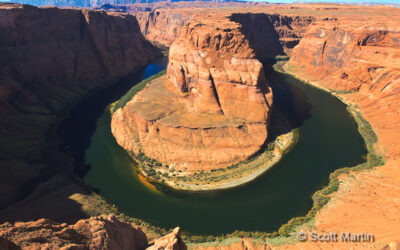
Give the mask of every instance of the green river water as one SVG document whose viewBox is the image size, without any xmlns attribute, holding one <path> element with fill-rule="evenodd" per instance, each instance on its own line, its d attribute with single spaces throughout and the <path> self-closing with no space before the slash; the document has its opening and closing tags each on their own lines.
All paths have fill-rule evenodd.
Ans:
<svg viewBox="0 0 400 250">
<path fill-rule="evenodd" d="M 92 118 L 94 126 L 83 155 L 86 169 L 84 180 L 109 202 L 116 205 L 125 214 L 145 220 L 155 225 L 170 228 L 179 225 L 183 230 L 198 234 L 216 234 L 229 233 L 236 230 L 272 232 L 293 217 L 305 215 L 312 205 L 312 194 L 326 184 L 330 173 L 339 168 L 355 165 L 362 162 L 367 152 L 362 138 L 357 130 L 357 125 L 346 109 L 345 105 L 333 96 L 303 83 L 290 76 L 271 70 L 268 75 L 273 84 L 275 104 L 291 115 L 299 132 L 299 141 L 283 158 L 277 165 L 256 180 L 246 185 L 226 191 L 203 193 L 191 193 L 165 192 L 149 188 L 140 182 L 135 172 L 135 165 L 124 151 L 116 142 L 111 133 L 110 126 L 110 115 L 105 111 Z M 134 81 L 145 78 L 162 70 L 166 63 L 150 64 L 143 75 Z M 96 105 L 96 97 L 94 97 L 90 105 Z M 105 110 L 104 94 L 101 109 Z M 116 100 L 114 95 L 108 103 Z"/>
</svg>

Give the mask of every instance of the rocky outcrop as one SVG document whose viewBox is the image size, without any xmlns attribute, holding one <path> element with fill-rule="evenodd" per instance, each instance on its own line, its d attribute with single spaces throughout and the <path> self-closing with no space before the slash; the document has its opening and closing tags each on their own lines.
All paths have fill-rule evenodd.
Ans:
<svg viewBox="0 0 400 250">
<path fill-rule="evenodd" d="M 233 13 L 230 17 L 231 20 L 240 23 L 242 26 L 242 32 L 251 43 L 251 47 L 255 50 L 257 57 L 261 60 L 272 58 L 282 55 L 290 55 L 291 51 L 299 42 L 310 24 L 316 20 L 314 17 L 308 16 L 289 16 L 274 14 L 275 15 L 260 13 Z"/>
<path fill-rule="evenodd" d="M 312 25 L 293 52 L 288 69 L 293 73 L 317 86 L 329 89 L 338 95 L 344 101 L 361 112 L 364 118 L 369 122 L 377 136 L 377 142 L 372 146 L 386 157 L 385 165 L 364 172 L 342 177 L 338 192 L 333 195 L 330 202 L 317 215 L 315 219 L 316 230 L 323 232 L 339 231 L 346 227 L 346 231 L 362 232 L 367 231 L 374 235 L 375 242 L 359 247 L 364 248 L 374 247 L 388 249 L 397 247 L 398 237 L 400 230 L 398 225 L 400 201 L 400 184 L 399 180 L 400 172 L 400 149 L 399 145 L 400 131 L 399 127 L 400 121 L 400 74 L 398 66 L 400 62 L 400 33 L 398 28 L 400 24 L 400 10 L 393 8 L 375 7 L 348 11 L 347 17 L 327 18 Z M 302 243 L 298 247 L 309 248 L 316 247 L 315 242 Z M 347 241 L 340 244 L 331 245 L 332 248 L 348 248 Z M 321 243 L 318 247 L 326 248 L 327 244 Z M 389 233 L 387 228 L 392 228 Z"/>
<path fill-rule="evenodd" d="M 183 241 L 180 235 L 180 229 L 181 228 L 177 227 L 171 233 L 160 238 L 155 240 L 153 245 L 146 249 L 149 250 L 157 250 L 161 249 L 172 250 L 186 250 L 187 248 L 186 244 Z"/>
<path fill-rule="evenodd" d="M 0 243 L 1 249 L 72 249 L 108 249 L 112 250 L 125 249 L 145 249 L 148 245 L 147 238 L 140 228 L 135 228 L 130 224 L 119 221 L 116 217 L 112 216 L 100 216 L 78 221 L 73 225 L 69 225 L 65 223 L 61 224 L 55 222 L 47 219 L 42 219 L 35 221 L 26 222 L 6 223 L 0 225 Z"/>
<path fill-rule="evenodd" d="M 136 250 L 143 250 L 141 249 L 154 250 L 166 249 L 175 250 L 186 250 L 187 248 L 180 235 L 180 227 L 175 228 L 171 233 L 157 239 L 155 239 L 153 243 L 149 244 L 146 234 L 139 228 L 135 228 L 130 224 L 119 220 L 113 215 L 104 215 L 80 220 L 71 226 L 65 223 L 61 224 L 47 219 L 40 219 L 36 221 L 9 223 L 0 224 L 0 248 L 5 250 L 22 249 L 86 249 L 121 250 L 129 249 Z"/>
<path fill-rule="evenodd" d="M 0 111 L 2 118 L 0 122 L 1 131 L 0 136 L 0 207 L 4 206 L 19 199 L 31 190 L 32 185 L 54 174 L 52 170 L 72 172 L 71 163 L 53 147 L 54 141 L 51 137 L 51 130 L 66 109 L 89 93 L 107 84 L 144 66 L 157 55 L 157 51 L 142 35 L 135 17 L 126 15 L 108 14 L 96 11 L 34 7 L 14 4 L 0 4 L 0 94 Z"/>
<path fill-rule="evenodd" d="M 149 40 L 163 45 L 169 47 L 178 36 L 182 27 L 196 14 L 196 10 L 187 10 L 187 11 L 168 9 L 165 10 L 154 8 L 150 11 L 134 13 L 137 18 L 142 32 L 145 37 Z"/>
<path fill-rule="evenodd" d="M 112 117 L 112 132 L 120 145 L 136 154 L 143 153 L 147 156 L 162 162 L 175 165 L 177 169 L 193 171 L 222 168 L 245 160 L 261 149 L 267 139 L 272 103 L 272 93 L 264 74 L 263 66 L 257 59 L 246 38 L 241 32 L 241 26 L 225 17 L 212 16 L 213 18 L 192 20 L 181 32 L 180 37 L 171 45 L 167 76 L 154 81 L 132 99 L 124 108 L 117 111 Z"/>
</svg>

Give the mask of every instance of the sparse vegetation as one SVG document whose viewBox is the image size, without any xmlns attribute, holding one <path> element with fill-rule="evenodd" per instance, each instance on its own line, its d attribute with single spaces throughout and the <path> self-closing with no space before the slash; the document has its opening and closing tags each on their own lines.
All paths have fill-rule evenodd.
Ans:
<svg viewBox="0 0 400 250">
<path fill-rule="evenodd" d="M 117 109 L 125 107 L 125 106 L 132 98 L 135 94 L 143 89 L 146 85 L 149 82 L 156 78 L 157 78 L 166 73 L 166 70 L 164 70 L 150 77 L 145 79 L 134 86 L 123 96 L 117 101 L 113 103 L 110 105 L 110 109 L 111 113 L 114 113 Z"/>
<path fill-rule="evenodd" d="M 347 108 L 354 118 L 358 126 L 358 130 L 365 142 L 368 152 L 366 162 L 352 167 L 345 167 L 337 170 L 330 174 L 329 182 L 328 185 L 314 193 L 313 198 L 313 206 L 305 216 L 292 218 L 289 222 L 281 226 L 275 237 L 289 237 L 289 239 L 281 242 L 285 243 L 292 242 L 295 237 L 295 233 L 298 228 L 313 220 L 317 212 L 328 203 L 331 198 L 330 195 L 338 190 L 340 185 L 339 176 L 343 174 L 349 174 L 356 171 L 360 171 L 383 165 L 386 162 L 383 156 L 375 150 L 374 146 L 377 142 L 377 137 L 370 123 L 363 118 L 357 106 L 348 105 Z M 282 69 L 283 63 L 279 63 L 273 67 L 283 73 L 289 73 Z M 321 89 L 331 93 L 332 94 L 339 94 L 325 89 Z M 302 81 L 307 84 L 309 82 Z M 297 76 L 291 74 L 295 77 Z"/>
<path fill-rule="evenodd" d="M 257 177 L 269 169 L 277 163 L 283 154 L 287 152 L 287 149 L 293 145 L 297 140 L 297 130 L 293 130 L 286 134 L 282 134 L 277 130 L 277 136 L 274 141 L 266 143 L 265 147 L 247 160 L 232 165 L 224 168 L 197 172 L 194 173 L 175 169 L 175 164 L 168 165 L 149 158 L 142 153 L 136 155 L 130 152 L 131 157 L 137 161 L 139 168 L 143 175 L 147 177 L 153 182 L 164 183 L 173 188 L 177 189 L 197 191 L 210 189 L 225 188 L 240 185 Z M 282 124 L 288 124 L 283 121 Z M 284 129 L 283 126 L 279 129 Z M 286 119 L 282 117 L 279 119 Z"/>
<path fill-rule="evenodd" d="M 218 235 L 194 235 L 184 231 L 182 233 L 182 238 L 189 246 L 200 243 L 205 246 L 228 245 L 237 242 L 240 238 L 245 237 L 256 239 L 262 244 L 267 237 L 270 243 L 275 245 L 296 243 L 295 233 L 302 228 L 307 227 L 313 227 L 313 223 L 316 213 L 330 201 L 332 193 L 336 192 L 339 188 L 340 183 L 339 176 L 367 169 L 384 164 L 385 160 L 383 156 L 376 152 L 374 146 L 377 142 L 377 137 L 372 127 L 364 118 L 356 106 L 348 106 L 348 110 L 352 114 L 358 125 L 358 129 L 365 141 L 368 151 L 366 162 L 352 167 L 345 167 L 337 170 L 330 174 L 329 183 L 324 187 L 313 194 L 313 206 L 305 216 L 297 217 L 293 218 L 283 225 L 276 231 L 271 233 L 263 232 L 258 232 L 236 231 L 230 234 Z M 148 157 L 143 154 L 135 155 L 131 154 L 139 163 L 141 169 L 148 177 L 159 182 L 163 181 L 167 181 L 171 178 L 177 179 L 181 181 L 190 181 L 196 184 L 203 183 L 213 183 L 219 180 L 223 180 L 226 176 L 237 177 L 238 173 L 235 172 L 241 164 L 253 164 L 259 156 L 265 155 L 268 159 L 268 152 L 272 152 L 274 148 L 274 143 L 270 143 L 264 152 L 257 153 L 257 156 L 246 161 L 221 169 L 209 171 L 204 171 L 188 176 L 183 171 L 171 171 L 168 166 Z M 99 202 L 95 204 L 90 213 L 92 215 L 110 212 L 117 214 L 120 219 L 139 225 L 152 232 L 156 235 L 166 234 L 169 230 L 153 226 L 141 220 L 129 217 L 117 211 L 116 208 L 106 203 L 101 202 L 102 198 L 100 197 Z M 142 82 L 135 86 L 119 101 L 112 106 L 114 112 L 118 107 L 122 107 L 132 98 L 134 94 L 141 90 L 150 79 L 146 79 L 144 83 Z M 282 71 L 282 65 L 286 60 L 279 60 L 279 66 L 274 68 L 279 71 Z M 333 91 L 325 90 L 333 94 L 346 94 Z"/>
</svg>

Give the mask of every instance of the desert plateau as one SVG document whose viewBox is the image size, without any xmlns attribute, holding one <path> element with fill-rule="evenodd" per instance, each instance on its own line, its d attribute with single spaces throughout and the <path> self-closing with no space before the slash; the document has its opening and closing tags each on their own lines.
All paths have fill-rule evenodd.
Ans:
<svg viewBox="0 0 400 250">
<path fill-rule="evenodd" d="M 387 249 L 400 249 L 400 7 L 394 0 L 383 3 L 357 2 L 342 3 L 275 1 L 214 1 L 102 0 L 94 1 L 72 0 L 18 0 L 0 4 L 0 249 L 221 249 Z"/>
</svg>

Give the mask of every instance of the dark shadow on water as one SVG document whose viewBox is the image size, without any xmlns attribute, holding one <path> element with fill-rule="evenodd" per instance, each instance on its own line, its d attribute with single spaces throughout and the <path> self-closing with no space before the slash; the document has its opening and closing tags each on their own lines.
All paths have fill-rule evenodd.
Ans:
<svg viewBox="0 0 400 250">
<path fill-rule="evenodd" d="M 263 65 L 265 74 L 273 91 L 274 104 L 270 120 L 270 126 L 268 139 L 258 152 L 255 153 L 250 159 L 257 156 L 266 150 L 270 142 L 274 141 L 279 135 L 286 134 L 301 126 L 306 120 L 311 118 L 311 104 L 307 102 L 307 99 L 303 91 L 296 87 L 285 84 L 285 75 L 274 70 L 273 66 L 276 62 L 275 58 L 263 60 Z M 156 189 L 163 193 L 176 198 L 183 198 L 198 194 L 204 197 L 214 197 L 232 192 L 250 185 L 259 178 L 264 177 L 261 175 L 251 182 L 245 183 L 241 185 L 226 189 L 207 191 L 199 191 L 177 190 L 170 187 L 162 183 L 152 182 Z M 273 169 L 263 174 L 270 174 Z"/>
<path fill-rule="evenodd" d="M 110 117 L 106 113 L 98 119 L 95 133 L 91 135 L 90 146 L 86 151 L 85 162 L 91 166 L 84 180 L 110 203 L 116 205 L 124 214 L 137 218 L 141 218 L 154 225 L 169 228 L 180 226 L 186 231 L 198 234 L 215 234 L 228 233 L 238 230 L 272 232 L 292 218 L 298 216 L 304 216 L 312 206 L 312 194 L 328 182 L 330 173 L 339 168 L 355 165 L 363 161 L 362 157 L 365 153 L 363 141 L 357 131 L 357 124 L 346 111 L 346 106 L 336 98 L 327 93 L 304 84 L 288 75 L 273 72 L 268 62 L 264 62 L 267 77 L 276 92 L 274 97 L 277 113 L 271 114 L 275 116 L 284 113 L 293 119 L 293 124 L 285 130 L 299 129 L 299 141 L 282 159 L 276 166 L 256 180 L 238 188 L 221 192 L 199 193 L 182 193 L 162 188 L 157 191 L 143 184 L 132 170 L 135 166 L 127 154 L 115 141 L 110 131 Z"/>
<path fill-rule="evenodd" d="M 288 133 L 294 129 L 300 127 L 307 120 L 311 117 L 311 111 L 312 105 L 308 103 L 306 95 L 298 87 L 285 85 L 285 75 L 274 70 L 273 65 L 278 61 L 274 58 L 270 58 L 262 61 L 266 77 L 268 79 L 274 94 L 273 98 L 274 106 L 271 117 L 271 122 L 270 137 L 268 141 L 272 141 L 276 139 L 277 136 Z M 288 121 L 288 126 L 281 126 L 279 117 L 284 115 L 284 119 Z"/>
<path fill-rule="evenodd" d="M 261 61 L 267 58 L 273 58 L 279 55 L 285 55 L 283 47 L 279 39 L 279 35 L 276 29 L 273 24 L 275 16 L 265 14 L 257 13 L 235 13 L 230 16 L 231 21 L 239 23 L 241 26 L 240 30 L 242 34 L 244 34 L 246 38 L 250 43 L 250 47 L 254 50 L 257 57 Z"/>
<path fill-rule="evenodd" d="M 84 164 L 85 152 L 90 144 L 91 137 L 96 129 L 96 125 L 97 119 L 104 113 L 106 106 L 117 100 L 126 93 L 129 89 L 142 80 L 165 69 L 167 58 L 164 57 L 150 64 L 146 68 L 122 78 L 116 84 L 101 90 L 83 101 L 70 111 L 70 115 L 68 117 L 59 127 L 57 133 L 60 138 L 62 138 L 62 144 L 60 145 L 63 151 L 72 156 L 74 160 L 74 173 L 83 179 L 87 172 L 90 168 L 90 165 Z"/>
</svg>

